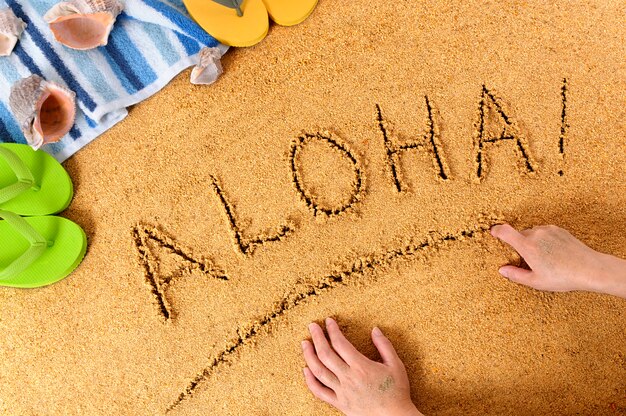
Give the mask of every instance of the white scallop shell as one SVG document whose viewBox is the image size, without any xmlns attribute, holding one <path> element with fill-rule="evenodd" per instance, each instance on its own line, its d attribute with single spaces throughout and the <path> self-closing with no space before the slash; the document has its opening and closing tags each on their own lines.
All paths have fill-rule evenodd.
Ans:
<svg viewBox="0 0 626 416">
<path fill-rule="evenodd" d="M 55 4 L 44 16 L 44 20 L 49 23 L 51 30 L 57 41 L 73 49 L 87 50 L 108 44 L 108 38 L 117 17 L 123 9 L 123 4 L 118 0 L 71 0 Z"/>
<path fill-rule="evenodd" d="M 12 86 L 9 101 L 11 109 L 20 126 L 29 145 L 35 149 L 40 148 L 44 144 L 58 141 L 73 127 L 76 109 L 75 104 L 75 93 L 70 90 L 55 83 L 47 81 L 36 75 L 32 75 L 17 82 Z"/>
<path fill-rule="evenodd" d="M 0 56 L 9 56 L 14 48 L 20 36 L 26 27 L 27 25 L 21 19 L 16 16 L 12 10 L 9 8 L 7 9 L 0 10 Z"/>
<path fill-rule="evenodd" d="M 200 51 L 198 64 L 193 69 L 191 75 L 191 83 L 208 85 L 216 81 L 219 76 L 224 72 L 220 61 L 221 55 L 221 51 L 215 47 L 205 47 Z"/>
</svg>

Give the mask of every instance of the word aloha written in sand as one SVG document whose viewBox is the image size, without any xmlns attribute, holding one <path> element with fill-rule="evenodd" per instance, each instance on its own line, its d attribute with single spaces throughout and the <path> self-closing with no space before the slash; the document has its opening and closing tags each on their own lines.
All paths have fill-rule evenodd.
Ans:
<svg viewBox="0 0 626 416">
<path fill-rule="evenodd" d="M 238 351 L 254 342 L 259 335 L 271 332 L 279 319 L 293 309 L 315 297 L 366 278 L 368 282 L 376 280 L 376 271 L 402 259 L 413 258 L 452 242 L 475 238 L 500 220 L 477 219 L 476 225 L 454 233 L 431 233 L 424 241 L 412 242 L 404 246 L 360 257 L 348 266 L 321 277 L 298 282 L 286 296 L 278 301 L 266 314 L 235 330 L 236 336 L 228 342 L 226 347 L 211 358 L 207 366 L 198 373 L 166 410 L 172 410 L 194 394 L 199 387 L 208 380 L 220 365 L 233 363 Z M 335 135 L 325 132 L 303 134 L 292 141 L 289 152 L 289 166 L 295 191 L 313 215 L 338 216 L 358 204 L 364 194 L 363 170 L 354 152 Z M 133 240 L 138 250 L 140 261 L 143 265 L 146 282 L 150 285 L 161 315 L 168 321 L 172 315 L 172 311 L 165 292 L 177 279 L 198 272 L 210 278 L 227 281 L 229 277 L 210 261 L 193 256 L 190 249 L 183 247 L 155 227 L 139 225 L 132 229 Z M 489 148 L 494 145 L 510 143 L 519 161 L 519 168 L 523 174 L 536 174 L 537 166 L 529 151 L 527 142 L 497 96 L 483 84 L 481 91 L 474 139 L 476 168 L 475 177 L 479 182 L 487 175 L 489 162 L 487 155 Z M 437 180 L 446 181 L 451 179 L 450 170 L 446 161 L 433 108 L 428 96 L 424 96 L 427 115 L 425 134 L 409 143 L 396 144 L 380 105 L 376 104 L 376 124 L 382 136 L 385 152 L 385 161 L 391 175 L 391 184 L 398 193 L 406 190 L 398 173 L 401 159 L 409 150 L 416 150 L 430 156 Z M 301 170 L 301 155 L 306 147 L 315 142 L 345 161 L 353 173 L 348 193 L 333 204 L 324 203 L 307 184 Z M 293 223 L 286 223 L 255 237 L 246 236 L 240 226 L 234 209 L 216 177 L 210 176 L 211 189 L 222 206 L 237 251 L 247 257 L 265 244 L 279 241 L 296 231 Z M 566 100 L 567 96 L 567 82 L 564 78 L 561 90 L 562 105 L 559 141 L 559 156 L 564 159 L 567 128 Z M 169 273 L 162 269 L 157 251 L 165 252 L 177 258 L 179 262 Z"/>
<path fill-rule="evenodd" d="M 363 171 L 357 158 L 347 145 L 331 134 L 318 132 L 313 134 L 306 133 L 292 141 L 289 153 L 289 165 L 295 191 L 313 215 L 337 216 L 353 207 L 362 199 L 364 192 Z M 153 227 L 137 226 L 132 229 L 133 238 L 144 270 L 145 280 L 150 286 L 161 314 L 167 321 L 173 313 L 166 297 L 166 291 L 175 280 L 196 271 L 213 278 L 228 280 L 227 276 L 207 260 L 197 260 L 189 254 L 190 250 L 180 248 L 172 239 Z M 490 146 L 502 143 L 511 143 L 518 158 L 520 170 L 526 174 L 534 174 L 537 170 L 536 163 L 530 154 L 526 140 L 495 94 L 483 84 L 479 104 L 474 141 L 475 147 L 475 177 L 480 181 L 486 176 L 488 162 L 486 154 Z M 306 187 L 299 166 L 299 156 L 305 147 L 315 143 L 321 144 L 347 162 L 351 169 L 353 176 L 349 192 L 334 206 L 322 203 L 317 196 Z M 430 156 L 437 179 L 444 181 L 450 180 L 450 171 L 444 156 L 432 105 L 429 98 L 424 96 L 427 111 L 426 132 L 421 137 L 411 142 L 399 145 L 394 143 L 380 105 L 376 104 L 376 123 L 383 139 L 385 151 L 385 160 L 391 174 L 392 185 L 399 193 L 405 190 L 398 172 L 402 156 L 409 150 L 423 151 Z M 295 225 L 289 222 L 279 226 L 272 232 L 266 232 L 255 237 L 247 237 L 239 225 L 234 208 L 228 201 L 226 194 L 215 177 L 211 176 L 211 187 L 224 211 L 227 223 L 232 234 L 236 250 L 246 256 L 250 256 L 259 248 L 267 243 L 279 241 L 296 231 Z M 558 145 L 559 155 L 564 160 L 567 129 L 567 80 L 563 79 L 561 90 L 561 126 Z M 160 271 L 159 257 L 155 255 L 154 250 L 164 250 L 179 257 L 181 264 L 170 274 Z M 558 175 L 564 175 L 561 167 Z"/>
</svg>

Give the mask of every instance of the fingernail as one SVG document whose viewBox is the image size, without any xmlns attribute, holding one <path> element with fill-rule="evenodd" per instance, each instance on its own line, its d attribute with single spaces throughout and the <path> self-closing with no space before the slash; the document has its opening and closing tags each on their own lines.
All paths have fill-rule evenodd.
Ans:
<svg viewBox="0 0 626 416">
<path fill-rule="evenodd" d="M 500 268 L 499 271 L 499 273 L 503 276 L 508 279 L 509 277 L 507 271 L 508 270 L 504 268 Z"/>
<path fill-rule="evenodd" d="M 327 317 L 325 321 L 326 325 L 328 326 L 330 324 L 336 323 L 335 322 L 331 317 Z"/>
<path fill-rule="evenodd" d="M 310 323 L 308 326 L 309 332 L 313 333 L 312 332 L 313 330 L 316 325 L 315 323 Z"/>
<path fill-rule="evenodd" d="M 307 341 L 306 340 L 301 342 L 301 348 L 304 350 L 305 349 L 307 345 Z"/>
<path fill-rule="evenodd" d="M 377 327 L 374 327 L 372 333 L 374 334 L 372 335 L 379 336 L 383 336 L 383 334 L 381 330 Z"/>
</svg>

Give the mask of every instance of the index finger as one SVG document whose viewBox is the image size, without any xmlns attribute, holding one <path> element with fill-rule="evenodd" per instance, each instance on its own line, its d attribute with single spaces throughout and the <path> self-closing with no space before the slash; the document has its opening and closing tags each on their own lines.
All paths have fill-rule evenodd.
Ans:
<svg viewBox="0 0 626 416">
<path fill-rule="evenodd" d="M 330 345 L 323 331 L 319 325 L 315 323 L 311 323 L 309 326 L 309 330 L 315 347 L 315 351 L 317 356 L 322 363 L 337 376 L 341 375 L 348 367 L 347 363 L 340 357 Z"/>
<path fill-rule="evenodd" d="M 346 363 L 351 367 L 357 360 L 365 358 L 346 338 L 341 331 L 336 321 L 331 318 L 326 318 L 326 328 L 333 348 Z"/>
<path fill-rule="evenodd" d="M 512 247 L 523 257 L 527 252 L 528 248 L 528 244 L 527 237 L 508 224 L 504 224 L 500 225 L 496 225 L 491 228 L 491 235 L 510 245 Z"/>
</svg>

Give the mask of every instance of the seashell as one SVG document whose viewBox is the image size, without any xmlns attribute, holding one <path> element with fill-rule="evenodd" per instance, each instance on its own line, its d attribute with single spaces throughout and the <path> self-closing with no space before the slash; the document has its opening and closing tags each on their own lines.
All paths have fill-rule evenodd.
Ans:
<svg viewBox="0 0 626 416">
<path fill-rule="evenodd" d="M 223 71 L 220 59 L 221 57 L 221 53 L 219 49 L 215 47 L 204 47 L 199 54 L 199 62 L 193 69 L 191 75 L 191 83 L 208 85 L 216 81 Z"/>
<path fill-rule="evenodd" d="M 73 126 L 76 112 L 75 103 L 75 93 L 70 90 L 55 83 L 47 81 L 36 75 L 32 75 L 17 82 L 12 86 L 9 101 L 10 106 L 30 146 L 36 149 L 47 143 L 58 142 Z"/>
<path fill-rule="evenodd" d="M 0 11 L 0 56 L 9 56 L 14 48 L 20 36 L 26 27 L 27 26 L 22 19 L 18 18 L 10 8 Z"/>
<path fill-rule="evenodd" d="M 44 16 L 44 20 L 49 23 L 50 28 L 57 41 L 64 45 L 77 50 L 86 50 L 106 45 L 111 31 L 117 17 L 123 9 L 123 4 L 118 0 L 71 0 L 55 4 Z"/>
</svg>

